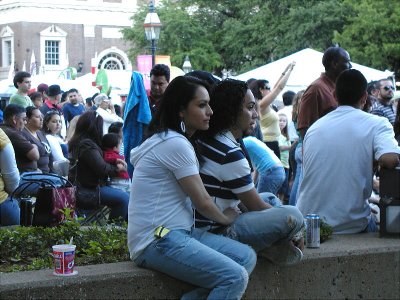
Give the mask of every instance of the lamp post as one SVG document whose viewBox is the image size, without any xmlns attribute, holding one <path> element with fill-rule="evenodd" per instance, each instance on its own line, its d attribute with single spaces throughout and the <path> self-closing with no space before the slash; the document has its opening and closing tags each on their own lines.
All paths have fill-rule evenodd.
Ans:
<svg viewBox="0 0 400 300">
<path fill-rule="evenodd" d="M 186 56 L 183 64 L 182 69 L 183 70 L 185 74 L 191 72 L 192 70 L 192 66 L 188 56 Z"/>
<path fill-rule="evenodd" d="M 144 23 L 145 34 L 148 41 L 151 41 L 152 65 L 152 68 L 155 64 L 155 60 L 156 42 L 159 38 L 162 25 L 154 7 L 153 1 L 150 1 L 149 7 L 149 11 L 146 16 Z"/>
</svg>

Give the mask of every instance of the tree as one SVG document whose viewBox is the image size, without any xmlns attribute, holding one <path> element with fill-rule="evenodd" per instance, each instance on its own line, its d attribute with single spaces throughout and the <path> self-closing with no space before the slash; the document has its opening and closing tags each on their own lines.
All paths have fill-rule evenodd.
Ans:
<svg viewBox="0 0 400 300">
<path fill-rule="evenodd" d="M 396 4 L 396 1 L 376 0 L 346 0 L 347 4 L 353 7 L 356 14 L 350 16 L 348 24 L 344 26 L 342 31 L 338 30 L 335 34 L 334 40 L 339 43 L 343 47 L 350 53 L 352 60 L 382 70 L 389 69 L 394 71 L 397 78 L 399 77 L 400 59 L 400 5 Z M 388 2 L 395 4 L 390 6 Z"/>
<path fill-rule="evenodd" d="M 177 66 L 182 66 L 185 56 L 189 55 L 193 68 L 212 71 L 217 66 L 222 65 L 221 56 L 217 53 L 207 30 L 198 19 L 191 17 L 185 7 L 182 7 L 179 2 L 166 0 L 161 7 L 157 8 L 157 12 L 163 25 L 158 44 L 158 54 L 165 54 L 171 56 L 171 64 Z M 132 18 L 133 24 L 132 28 L 123 29 L 123 35 L 126 40 L 133 42 L 134 46 L 130 49 L 129 54 L 130 59 L 135 61 L 137 55 L 149 53 L 149 42 L 145 39 L 143 23 L 148 10 L 147 6 L 143 5 L 139 10 Z"/>
<path fill-rule="evenodd" d="M 164 0 L 158 11 L 163 27 L 159 44 L 160 48 L 158 52 L 170 55 L 172 64 L 181 66 L 185 56 L 189 55 L 194 68 L 214 72 L 220 75 L 221 68 L 230 69 L 239 73 L 262 65 L 308 47 L 323 51 L 337 41 L 347 50 L 355 61 L 381 69 L 388 68 L 398 70 L 399 66 L 400 46 L 399 40 L 400 30 L 399 6 L 389 6 L 385 0 L 227 0 Z M 149 44 L 144 38 L 143 22 L 148 8 L 144 6 L 133 17 L 133 28 L 124 30 L 124 37 L 135 45 L 129 54 L 132 59 L 145 52 Z"/>
</svg>

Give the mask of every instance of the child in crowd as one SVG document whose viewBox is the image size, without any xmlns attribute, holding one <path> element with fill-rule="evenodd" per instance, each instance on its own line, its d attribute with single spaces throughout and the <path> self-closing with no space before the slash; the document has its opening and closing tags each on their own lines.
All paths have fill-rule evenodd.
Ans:
<svg viewBox="0 0 400 300">
<path fill-rule="evenodd" d="M 120 137 L 121 141 L 120 151 L 120 155 L 124 155 L 124 151 L 123 136 L 123 123 L 121 122 L 113 122 L 108 129 L 108 133 L 114 133 L 116 134 Z"/>
<path fill-rule="evenodd" d="M 289 188 L 289 152 L 291 145 L 290 139 L 288 133 L 288 120 L 286 114 L 279 114 L 279 125 L 281 133 L 279 137 L 279 146 L 281 157 L 280 155 L 281 162 L 285 170 L 286 177 L 284 182 L 279 192 L 279 197 L 283 203 L 287 204 L 290 195 Z"/>
<path fill-rule="evenodd" d="M 125 160 L 125 157 L 119 154 L 120 150 L 121 142 L 122 141 L 119 135 L 114 133 L 108 133 L 103 136 L 102 140 L 103 152 L 104 160 L 111 164 L 116 164 L 116 160 L 119 159 Z M 121 171 L 118 175 L 118 177 L 110 178 L 108 185 L 114 188 L 120 189 L 129 193 L 130 191 L 130 183 L 129 176 L 127 171 Z"/>
<path fill-rule="evenodd" d="M 40 108 L 43 104 L 44 99 L 42 94 L 38 92 L 34 92 L 28 95 L 31 99 L 33 103 L 36 108 Z"/>
</svg>

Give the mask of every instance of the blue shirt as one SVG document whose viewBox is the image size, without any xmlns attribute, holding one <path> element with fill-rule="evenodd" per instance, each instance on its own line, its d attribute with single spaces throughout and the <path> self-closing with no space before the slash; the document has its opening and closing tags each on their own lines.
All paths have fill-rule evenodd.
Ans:
<svg viewBox="0 0 400 300">
<path fill-rule="evenodd" d="M 64 105 L 62 109 L 64 115 L 65 123 L 66 121 L 66 126 L 68 126 L 68 124 L 75 116 L 83 114 L 85 111 L 85 107 L 81 104 L 76 105 L 69 103 L 68 103 Z"/>
</svg>

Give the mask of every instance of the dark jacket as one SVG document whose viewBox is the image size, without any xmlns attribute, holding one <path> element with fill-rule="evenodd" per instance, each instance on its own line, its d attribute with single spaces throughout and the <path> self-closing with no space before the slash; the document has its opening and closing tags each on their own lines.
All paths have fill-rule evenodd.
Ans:
<svg viewBox="0 0 400 300">
<path fill-rule="evenodd" d="M 83 139 L 79 144 L 78 149 L 72 149 L 71 158 L 71 166 L 72 166 L 70 170 L 69 179 L 71 182 L 75 182 L 75 170 L 74 166 L 76 158 L 79 154 L 77 166 L 77 180 L 82 186 L 87 187 L 94 187 L 98 185 L 98 184 L 103 185 L 105 184 L 108 177 L 115 177 L 118 175 L 118 171 L 117 167 L 106 162 L 103 158 L 103 153 L 100 147 L 93 141 L 89 139 Z"/>
</svg>

